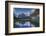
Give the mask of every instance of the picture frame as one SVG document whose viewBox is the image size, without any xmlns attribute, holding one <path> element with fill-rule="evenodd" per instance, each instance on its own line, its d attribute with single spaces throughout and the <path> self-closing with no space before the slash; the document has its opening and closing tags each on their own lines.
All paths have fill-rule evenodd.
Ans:
<svg viewBox="0 0 46 36">
<path fill-rule="evenodd" d="M 44 33 L 45 32 L 45 3 L 41 3 L 40 2 L 38 3 L 39 2 L 5 1 L 5 35 L 16 35 L 16 34 L 33 34 L 33 33 Z M 39 21 L 35 26 L 33 22 L 33 27 L 32 24 L 29 24 L 30 22 L 26 22 L 27 23 L 29 24 L 29 26 L 26 26 L 26 29 L 25 26 L 18 26 L 18 25 L 16 25 L 15 26 L 13 24 L 20 24 L 21 23 L 21 24 L 24 24 L 25 23 L 25 18 L 30 20 L 29 21 L 30 21 L 31 18 L 30 17 L 34 17 L 37 15 L 39 16 L 40 13 L 40 19 L 38 19 Z M 35 11 L 36 13 L 35 13 L 32 15 L 32 14 L 30 14 L 30 13 L 33 13 L 31 12 L 33 10 L 33 11 Z M 22 14 L 22 11 L 24 14 L 19 16 L 17 14 L 20 14 L 21 13 Z M 21 17 L 22 20 L 21 20 L 22 22 L 18 23 L 20 20 L 19 19 Z M 13 14 L 13 8 L 14 8 L 14 14 Z M 24 18 L 23 15 L 25 14 L 26 15 Z M 15 16 L 17 17 L 18 21 L 16 19 Z M 13 19 L 16 21 L 14 22 Z M 29 11 L 29 12 L 26 11 Z M 14 16 L 14 19 L 13 16 Z M 28 16 L 28 17 L 25 17 Z M 11 6 L 11 5 L 13 5 Z M 30 11 L 30 10 L 32 10 Z M 16 15 L 14 16 L 14 15 Z M 35 20 L 36 21 L 36 19 Z M 38 13 L 37 12 L 38 12 Z M 29 13 L 29 14 L 28 13 Z M 36 14 L 36 15 L 35 14 Z M 35 16 L 34 15 L 35 15 Z M 22 16 L 22 17 L 21 17 Z M 23 17 L 23 18 L 22 17 Z M 29 18 L 30 18 L 30 19 Z M 17 22 L 16 22 L 17 21 Z M 24 21 L 24 22 L 23 21 Z M 31 21 L 32 22 L 32 21 Z M 25 24 L 26 25 L 26 24 Z M 30 25 L 31 25 L 31 26 Z M 39 26 L 38 25 L 39 25 Z M 30 26 L 30 27 L 29 26 Z M 14 30 L 13 30 L 14 29 Z"/>
</svg>

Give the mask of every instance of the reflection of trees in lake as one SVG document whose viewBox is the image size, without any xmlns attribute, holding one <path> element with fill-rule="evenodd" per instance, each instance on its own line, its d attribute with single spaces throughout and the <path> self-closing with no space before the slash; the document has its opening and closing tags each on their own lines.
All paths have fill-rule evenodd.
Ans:
<svg viewBox="0 0 46 36">
<path fill-rule="evenodd" d="M 19 23 L 24 24 L 26 22 L 24 21 L 19 21 Z"/>
</svg>

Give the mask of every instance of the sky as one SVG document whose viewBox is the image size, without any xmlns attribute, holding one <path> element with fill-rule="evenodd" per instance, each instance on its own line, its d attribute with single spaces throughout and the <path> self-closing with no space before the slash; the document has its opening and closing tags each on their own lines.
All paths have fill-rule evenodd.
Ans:
<svg viewBox="0 0 46 36">
<path fill-rule="evenodd" d="M 14 8 L 14 15 L 15 13 L 17 17 L 18 15 L 23 13 L 27 16 L 31 16 L 29 15 L 35 11 L 35 9 L 29 8 Z"/>
</svg>

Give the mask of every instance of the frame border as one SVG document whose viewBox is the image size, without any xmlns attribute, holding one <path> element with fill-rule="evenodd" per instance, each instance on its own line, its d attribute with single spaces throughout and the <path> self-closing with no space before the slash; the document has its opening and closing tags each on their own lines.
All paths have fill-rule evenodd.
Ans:
<svg viewBox="0 0 46 36">
<path fill-rule="evenodd" d="M 24 34 L 30 34 L 35 33 L 33 34 L 38 33 L 44 33 L 45 31 L 45 3 L 35 2 L 26 2 L 22 1 L 24 2 L 20 1 L 5 1 L 5 35 L 13 35 Z M 42 4 L 43 6 L 43 31 L 39 31 L 33 32 L 28 32 L 16 33 L 9 33 L 8 30 L 9 29 L 8 26 L 8 4 L 9 2 L 16 3 L 23 3 L 34 4 Z"/>
</svg>

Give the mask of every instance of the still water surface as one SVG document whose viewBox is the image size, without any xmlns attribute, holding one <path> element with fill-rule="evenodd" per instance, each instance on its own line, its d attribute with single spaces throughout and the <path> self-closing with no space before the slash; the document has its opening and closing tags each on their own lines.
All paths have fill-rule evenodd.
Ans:
<svg viewBox="0 0 46 36">
<path fill-rule="evenodd" d="M 20 22 L 15 22 L 15 28 L 20 28 L 31 27 L 35 27 L 35 25 L 34 25 L 29 21 L 18 21 Z"/>
</svg>

